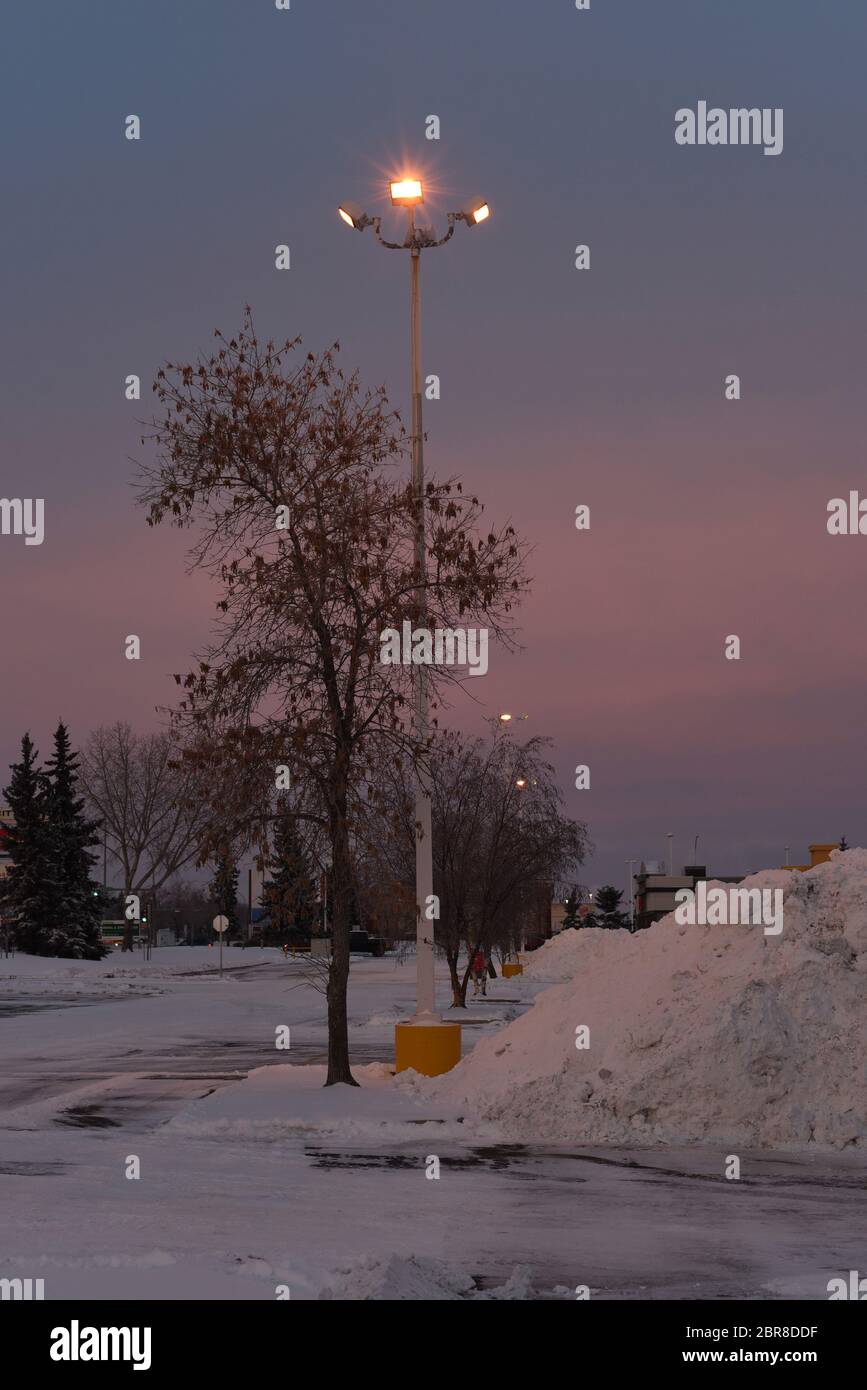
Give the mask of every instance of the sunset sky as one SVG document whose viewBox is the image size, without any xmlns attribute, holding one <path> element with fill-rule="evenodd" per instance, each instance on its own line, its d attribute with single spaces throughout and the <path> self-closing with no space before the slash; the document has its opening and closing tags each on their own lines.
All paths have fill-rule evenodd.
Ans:
<svg viewBox="0 0 867 1390">
<path fill-rule="evenodd" d="M 59 716 L 79 743 L 93 726 L 121 718 L 147 730 L 208 633 L 213 606 L 204 579 L 185 575 L 183 535 L 147 528 L 131 497 L 140 430 L 157 367 L 210 348 L 214 327 L 234 332 L 249 301 L 262 336 L 300 336 L 313 351 L 340 339 L 343 360 L 408 414 L 408 260 L 347 229 L 335 214 L 343 198 L 385 215 L 387 176 L 417 169 L 436 193 L 427 208 L 438 222 L 477 193 L 491 201 L 492 221 L 423 256 L 424 370 L 442 377 L 442 400 L 425 405 L 428 470 L 461 475 L 494 520 L 510 518 L 534 548 L 519 655 L 491 650 L 489 675 L 449 712 L 452 722 L 484 736 L 483 717 L 505 707 L 531 716 L 515 732 L 550 735 L 568 812 L 587 821 L 598 850 L 582 876 L 590 884 L 624 880 L 626 858 L 662 858 L 672 830 L 677 864 L 693 857 L 727 875 L 807 857 L 809 840 L 867 843 L 864 791 L 867 538 L 827 535 L 827 502 L 867 485 L 864 459 L 866 8 L 795 0 L 595 0 L 584 14 L 569 0 L 297 0 L 286 13 L 264 0 L 89 0 L 13 7 L 4 20 L 3 497 L 45 497 L 45 544 L 0 535 L 4 628 L 0 765 L 4 774 L 28 726 L 44 755 Z M 707 105 L 784 108 L 785 149 L 680 147 L 674 141 L 676 109 Z M 143 402 L 124 400 L 126 374 L 142 376 Z M 126 634 L 141 635 L 142 661 L 124 659 Z M 574 530 L 576 504 L 591 506 L 591 531 Z M 723 399 L 727 374 L 741 376 L 742 400 Z M 291 246 L 292 270 L 274 269 L 276 244 Z M 574 790 L 575 765 L 591 766 L 591 790 Z M 591 270 L 574 269 L 576 244 L 591 245 Z M 140 142 L 123 138 L 128 113 L 142 118 Z M 723 658 L 728 634 L 741 636 L 741 661 Z M 442 139 L 425 140 L 427 115 L 440 116 Z"/>
</svg>

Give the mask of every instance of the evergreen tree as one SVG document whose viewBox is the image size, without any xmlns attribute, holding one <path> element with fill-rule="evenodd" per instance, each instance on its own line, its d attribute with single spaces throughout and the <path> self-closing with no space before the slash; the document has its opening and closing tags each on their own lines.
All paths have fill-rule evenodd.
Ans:
<svg viewBox="0 0 867 1390">
<path fill-rule="evenodd" d="M 292 810 L 287 807 L 280 811 L 276 820 L 272 861 L 276 869 L 271 880 L 264 884 L 262 899 L 263 905 L 269 913 L 271 929 L 284 937 L 292 928 L 308 936 L 318 928 L 320 916 L 316 886 Z M 351 926 L 360 919 L 353 914 Z"/>
<path fill-rule="evenodd" d="M 105 953 L 100 928 L 100 907 L 95 884 L 91 878 L 91 869 L 97 858 L 88 851 L 97 841 L 97 822 L 89 820 L 84 813 L 84 799 L 77 794 L 78 775 L 78 757 L 71 749 L 68 732 L 61 720 L 54 735 L 54 755 L 45 766 L 45 847 L 43 889 L 49 916 L 45 954 L 81 959 L 100 959 Z"/>
<path fill-rule="evenodd" d="M 562 925 L 563 929 L 571 928 L 578 929 L 581 925 L 578 911 L 579 905 L 579 895 L 577 887 L 573 887 L 570 891 L 565 901 L 565 912 Z"/>
<path fill-rule="evenodd" d="M 211 899 L 215 906 L 218 914 L 227 917 L 229 924 L 226 933 L 227 938 L 237 936 L 238 928 L 237 905 L 238 869 L 230 850 L 226 849 L 215 856 L 215 870 L 211 885 Z"/>
<path fill-rule="evenodd" d="M 629 924 L 627 915 L 620 910 L 620 905 L 623 894 L 611 885 L 605 885 L 598 890 L 595 896 L 595 906 L 592 925 L 597 927 L 614 929 L 628 928 Z"/>
<path fill-rule="evenodd" d="M 6 845 L 11 861 L 5 878 L 0 883 L 0 911 L 10 919 L 18 949 L 35 954 L 49 954 L 48 939 L 51 923 L 45 884 L 46 854 L 46 778 L 37 765 L 38 754 L 28 732 L 22 739 L 20 762 L 11 765 L 12 778 L 4 793 L 6 802 L 14 816 L 14 825 L 7 829 Z"/>
</svg>

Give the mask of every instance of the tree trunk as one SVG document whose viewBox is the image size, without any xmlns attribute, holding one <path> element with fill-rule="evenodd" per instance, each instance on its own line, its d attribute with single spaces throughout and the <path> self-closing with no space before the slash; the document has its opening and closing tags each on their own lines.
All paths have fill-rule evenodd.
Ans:
<svg viewBox="0 0 867 1390">
<path fill-rule="evenodd" d="M 449 969 L 452 992 L 453 996 L 452 1007 L 466 1007 L 465 1000 L 465 983 L 463 989 L 457 970 L 457 964 L 460 950 L 453 952 L 446 947 L 446 957 Z"/>
<path fill-rule="evenodd" d="M 338 795 L 331 817 L 331 846 L 332 850 L 331 899 L 332 951 L 327 987 L 328 1023 L 328 1068 L 326 1086 L 341 1083 L 357 1086 L 350 1069 L 347 1008 L 352 900 L 352 879 L 347 820 L 347 795 L 344 787 Z"/>
<path fill-rule="evenodd" d="M 470 953 L 467 966 L 464 972 L 460 988 L 461 1007 L 466 1007 L 466 994 L 472 971 L 471 963 L 472 961 L 472 953 Z"/>
</svg>

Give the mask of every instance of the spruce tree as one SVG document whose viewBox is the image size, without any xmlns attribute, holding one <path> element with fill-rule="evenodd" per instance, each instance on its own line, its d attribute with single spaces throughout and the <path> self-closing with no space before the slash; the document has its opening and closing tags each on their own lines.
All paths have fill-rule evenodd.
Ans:
<svg viewBox="0 0 867 1390">
<path fill-rule="evenodd" d="M 44 886 L 50 913 L 47 944 L 49 954 L 78 959 L 100 959 L 105 953 L 100 928 L 100 904 L 90 872 L 97 858 L 88 851 L 97 841 L 97 822 L 89 820 L 84 813 L 84 799 L 77 794 L 78 774 L 78 756 L 72 752 L 67 728 L 60 721 L 54 736 L 54 756 L 46 765 L 46 847 Z"/>
<path fill-rule="evenodd" d="M 598 890 L 595 896 L 595 905 L 593 926 L 614 929 L 627 928 L 629 924 L 627 915 L 620 910 L 620 905 L 623 893 L 611 885 L 605 885 Z"/>
<path fill-rule="evenodd" d="M 571 889 L 564 903 L 565 911 L 562 924 L 562 929 L 567 929 L 571 928 L 578 929 L 580 925 L 580 920 L 578 911 L 579 905 L 579 895 L 577 887 Z"/>
<path fill-rule="evenodd" d="M 211 899 L 217 910 L 217 914 L 225 916 L 228 920 L 227 937 L 237 936 L 238 927 L 237 906 L 238 870 L 230 850 L 223 850 L 215 856 L 215 870 L 211 885 Z"/>
<path fill-rule="evenodd" d="M 315 881 L 291 809 L 285 808 L 278 813 L 275 828 L 272 861 L 275 871 L 271 879 L 263 887 L 262 902 L 269 914 L 271 929 L 284 937 L 292 928 L 308 936 L 317 928 L 319 920 L 318 896 Z M 358 919 L 353 915 L 352 924 Z"/>
<path fill-rule="evenodd" d="M 12 778 L 4 793 L 6 802 L 14 817 L 14 825 L 7 829 L 6 845 L 11 861 L 5 878 L 0 883 L 0 910 L 11 922 L 15 940 L 19 950 L 35 954 L 49 954 L 48 940 L 51 922 L 45 882 L 47 837 L 45 824 L 46 778 L 37 765 L 38 754 L 28 732 L 22 739 L 20 762 L 11 765 Z"/>
</svg>

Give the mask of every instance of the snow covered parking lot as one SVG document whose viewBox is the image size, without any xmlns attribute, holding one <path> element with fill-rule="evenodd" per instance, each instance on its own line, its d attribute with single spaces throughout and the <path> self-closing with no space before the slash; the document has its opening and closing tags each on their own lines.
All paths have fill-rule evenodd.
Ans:
<svg viewBox="0 0 867 1390">
<path fill-rule="evenodd" d="M 284 1285 L 294 1298 L 571 1298 L 582 1283 L 598 1298 L 825 1298 L 828 1278 L 864 1263 L 859 1224 L 865 1185 L 862 1153 L 819 1150 L 742 1152 L 743 1181 L 726 1183 L 715 1148 L 634 1148 L 520 1141 L 464 1102 L 434 1096 L 435 1083 L 391 1079 L 392 1022 L 411 1012 L 414 967 L 388 959 L 353 962 L 350 993 L 354 1069 L 361 1088 L 323 1088 L 325 1052 L 324 1000 L 304 982 L 304 965 L 267 952 L 238 953 L 221 984 L 208 949 L 164 948 L 149 962 L 70 963 L 21 957 L 0 961 L 0 1001 L 27 1010 L 0 1017 L 4 1063 L 0 1085 L 0 1277 L 45 1278 L 46 1298 L 273 1299 Z M 523 1013 L 545 982 L 496 982 L 490 1002 L 469 1011 L 465 1050 Z M 280 1053 L 273 1044 L 277 1025 L 291 1026 L 292 1049 Z M 440 1157 L 439 1181 L 424 1176 L 429 1156 Z M 140 1159 L 140 1178 L 125 1177 L 131 1155 Z"/>
</svg>

